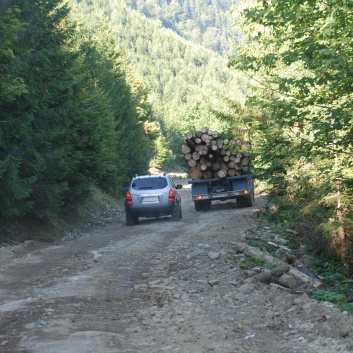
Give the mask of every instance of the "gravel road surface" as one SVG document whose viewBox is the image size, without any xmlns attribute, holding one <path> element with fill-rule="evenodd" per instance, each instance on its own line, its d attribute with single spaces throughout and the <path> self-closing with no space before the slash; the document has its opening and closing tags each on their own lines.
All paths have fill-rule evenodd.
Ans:
<svg viewBox="0 0 353 353">
<path fill-rule="evenodd" d="M 272 239 L 269 230 L 260 219 L 254 216 L 254 210 L 263 207 L 264 201 L 258 197 L 253 208 L 237 208 L 235 201 L 215 202 L 209 212 L 196 212 L 192 203 L 189 185 L 183 180 L 182 199 L 183 219 L 178 223 L 167 217 L 156 219 L 141 219 L 137 226 L 126 227 L 123 214 L 117 215 L 116 222 L 89 231 L 76 239 L 63 241 L 53 244 L 40 244 L 32 242 L 0 249 L 0 353 L 154 353 L 161 352 L 204 353 L 208 352 L 231 353 L 347 353 L 353 351 L 353 315 L 340 311 L 330 303 L 313 301 L 305 292 L 292 293 L 280 287 L 250 280 L 255 272 L 262 269 L 247 269 L 238 264 L 247 262 L 247 256 L 236 251 L 234 245 L 252 236 Z"/>
</svg>

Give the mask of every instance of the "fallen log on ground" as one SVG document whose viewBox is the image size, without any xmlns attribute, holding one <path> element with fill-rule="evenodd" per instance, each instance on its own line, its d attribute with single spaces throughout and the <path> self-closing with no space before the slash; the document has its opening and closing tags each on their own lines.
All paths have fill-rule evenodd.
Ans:
<svg viewBox="0 0 353 353">
<path fill-rule="evenodd" d="M 290 270 L 290 266 L 282 265 L 272 270 L 265 270 L 257 274 L 252 277 L 252 281 L 257 281 L 263 283 L 269 284 L 270 283 L 276 283 L 284 287 L 289 288 L 294 288 L 297 284 L 298 283 L 297 279 L 293 276 L 287 274 Z"/>
<path fill-rule="evenodd" d="M 315 277 L 302 272 L 298 269 L 268 254 L 263 253 L 261 250 L 240 242 L 232 243 L 234 249 L 238 252 L 242 253 L 248 256 L 258 257 L 261 258 L 268 263 L 272 265 L 276 265 L 278 267 L 271 271 L 266 270 L 252 277 L 255 280 L 257 280 L 263 283 L 267 283 L 271 282 L 275 283 L 292 288 L 298 284 L 305 288 L 326 289 L 326 287 L 324 283 Z M 278 279 L 283 276 L 281 280 Z M 294 281 L 296 282 L 294 285 Z"/>
<path fill-rule="evenodd" d="M 297 284 L 298 283 L 297 279 L 293 276 L 287 274 L 283 274 L 277 279 L 278 283 L 279 284 L 285 287 L 290 288 L 294 288 Z"/>
</svg>

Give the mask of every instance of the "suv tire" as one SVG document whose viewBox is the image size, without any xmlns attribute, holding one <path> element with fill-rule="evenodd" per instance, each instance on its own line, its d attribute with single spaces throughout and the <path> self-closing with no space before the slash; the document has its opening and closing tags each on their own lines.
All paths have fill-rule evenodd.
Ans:
<svg viewBox="0 0 353 353">
<path fill-rule="evenodd" d="M 182 219 L 182 214 L 181 205 L 179 204 L 177 205 L 175 205 L 175 206 L 172 213 L 172 219 L 176 221 L 180 221 L 181 217 Z"/>
<path fill-rule="evenodd" d="M 126 212 L 126 225 L 131 226 L 131 225 L 135 225 L 138 221 L 138 217 L 132 214 L 131 212 L 127 211 Z"/>
</svg>

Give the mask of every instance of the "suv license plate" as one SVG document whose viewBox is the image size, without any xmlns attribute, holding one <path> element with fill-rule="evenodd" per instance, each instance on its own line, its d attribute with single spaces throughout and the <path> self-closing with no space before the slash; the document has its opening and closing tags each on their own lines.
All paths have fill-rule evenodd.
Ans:
<svg viewBox="0 0 353 353">
<path fill-rule="evenodd" d="M 158 202 L 158 197 L 145 197 L 142 199 L 142 203 Z"/>
</svg>

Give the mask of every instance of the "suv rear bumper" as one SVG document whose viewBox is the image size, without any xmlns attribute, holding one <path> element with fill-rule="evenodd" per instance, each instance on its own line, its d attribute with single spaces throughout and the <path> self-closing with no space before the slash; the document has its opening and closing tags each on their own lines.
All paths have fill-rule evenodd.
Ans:
<svg viewBox="0 0 353 353">
<path fill-rule="evenodd" d="M 142 205 L 129 205 L 125 204 L 126 211 L 129 212 L 134 215 L 140 217 L 157 217 L 162 216 L 171 215 L 173 211 L 176 204 L 174 201 L 170 201 L 169 200 L 168 205 L 161 205 L 157 204 L 152 207 L 149 205 L 146 207 Z"/>
</svg>

